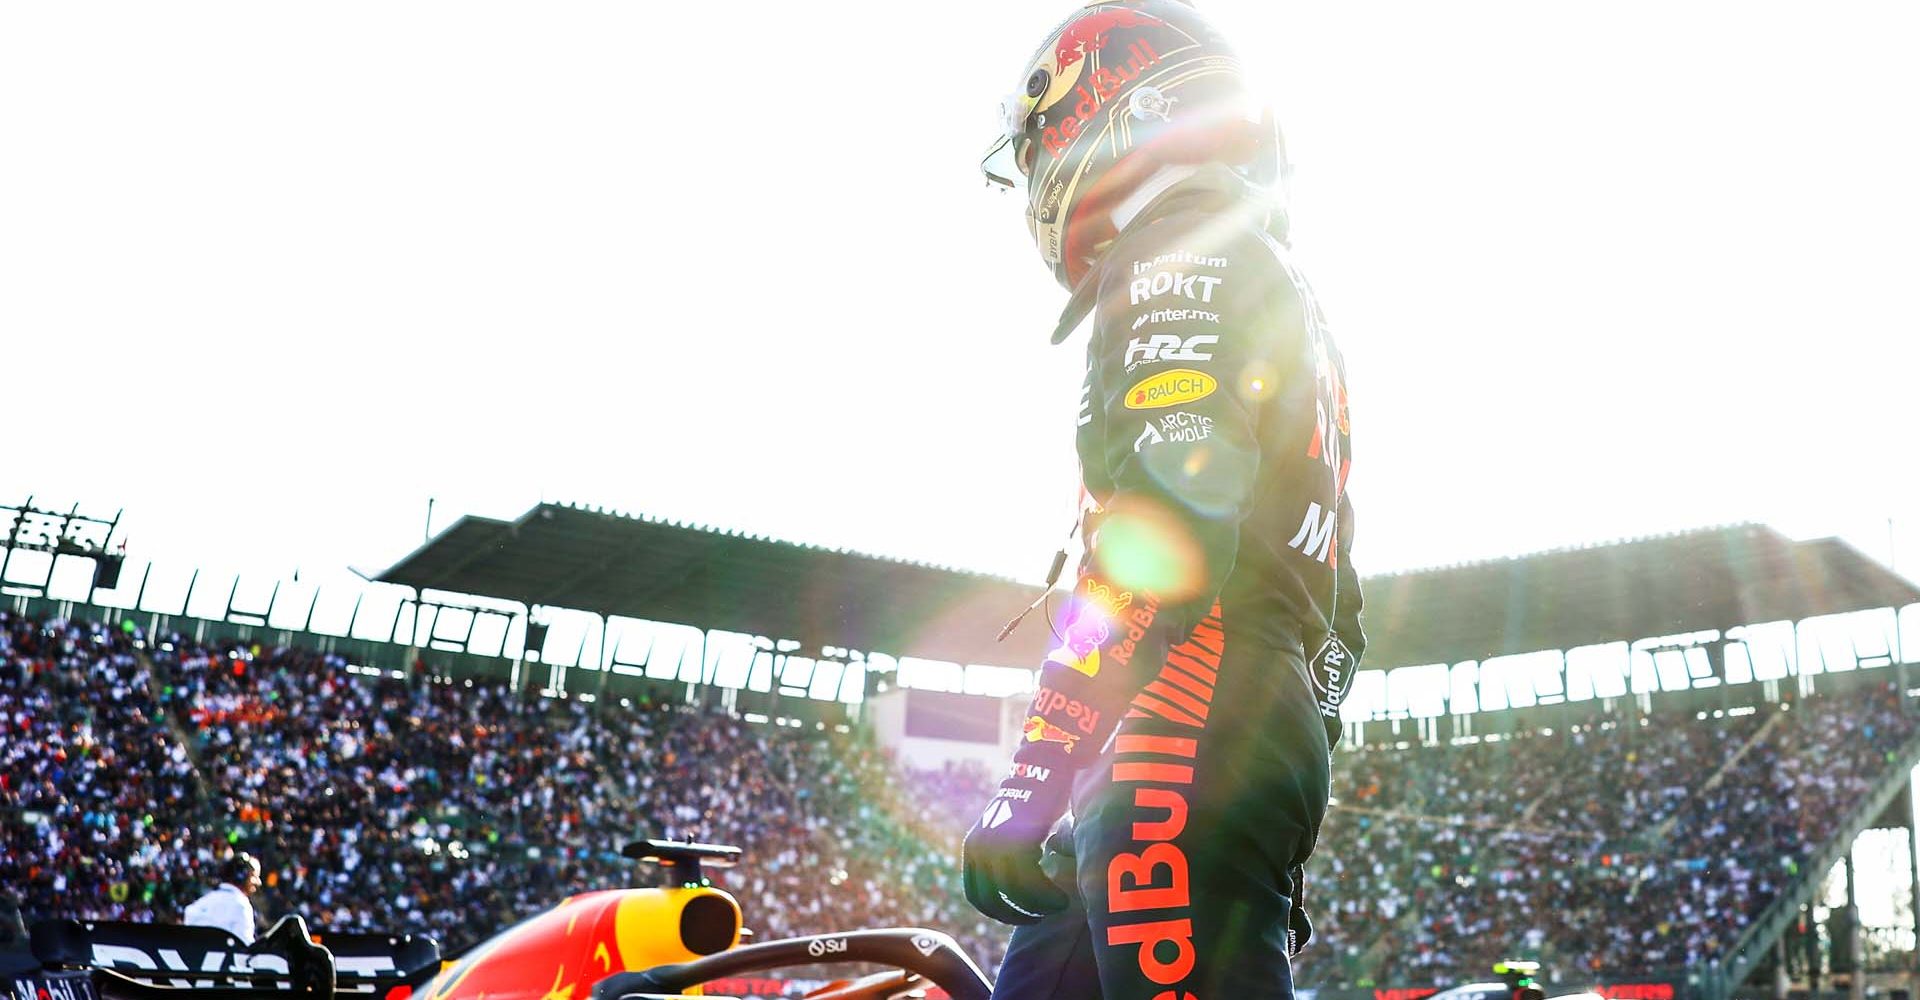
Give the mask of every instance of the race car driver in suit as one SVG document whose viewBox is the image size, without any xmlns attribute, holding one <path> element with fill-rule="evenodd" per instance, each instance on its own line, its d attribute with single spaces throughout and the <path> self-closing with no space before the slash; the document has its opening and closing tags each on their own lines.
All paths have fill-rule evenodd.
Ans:
<svg viewBox="0 0 1920 1000">
<path fill-rule="evenodd" d="M 1087 548 L 1040 674 L 1009 771 L 964 842 L 965 893 L 980 911 L 1016 927 L 995 997 L 1166 1000 L 1291 997 L 1290 958 L 1312 933 L 1299 896 L 1329 797 L 1330 746 L 1339 738 L 1338 710 L 1362 653 L 1361 595 L 1351 556 L 1355 517 L 1344 487 L 1353 454 L 1345 366 L 1320 307 L 1287 248 L 1284 150 L 1271 115 L 1251 94 L 1235 54 L 1195 8 L 1178 0 L 1129 0 L 1084 6 L 1049 34 L 1003 105 L 1005 132 L 982 165 L 990 180 L 1025 194 L 1028 225 L 1043 259 L 1071 295 L 1053 342 L 1089 326 L 1076 443 L 1088 505 L 1081 527 Z"/>
</svg>

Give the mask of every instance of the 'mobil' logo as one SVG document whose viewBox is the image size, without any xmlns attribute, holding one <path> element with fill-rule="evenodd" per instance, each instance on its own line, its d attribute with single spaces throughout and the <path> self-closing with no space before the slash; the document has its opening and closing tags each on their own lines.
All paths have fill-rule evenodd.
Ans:
<svg viewBox="0 0 1920 1000">
<path fill-rule="evenodd" d="M 1137 383 L 1128 390 L 1125 405 L 1128 409 L 1145 409 L 1158 408 L 1195 401 L 1211 395 L 1217 387 L 1217 379 L 1205 373 L 1189 369 L 1175 369 L 1152 376 Z"/>
</svg>

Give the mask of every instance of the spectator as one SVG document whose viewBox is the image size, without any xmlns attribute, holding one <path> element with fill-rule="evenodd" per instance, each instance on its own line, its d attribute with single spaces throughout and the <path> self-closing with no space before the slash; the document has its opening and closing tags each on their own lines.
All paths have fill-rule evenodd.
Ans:
<svg viewBox="0 0 1920 1000">
<path fill-rule="evenodd" d="M 232 858 L 226 865 L 226 880 L 185 908 L 182 921 L 186 925 L 208 927 L 225 930 L 247 945 L 253 945 L 255 938 L 255 914 L 250 898 L 261 886 L 260 863 L 249 854 L 241 853 Z"/>
</svg>

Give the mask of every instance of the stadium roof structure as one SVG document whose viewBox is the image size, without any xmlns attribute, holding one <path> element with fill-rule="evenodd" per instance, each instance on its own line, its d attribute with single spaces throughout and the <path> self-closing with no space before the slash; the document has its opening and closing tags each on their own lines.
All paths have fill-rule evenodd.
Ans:
<svg viewBox="0 0 1920 1000">
<path fill-rule="evenodd" d="M 426 590 L 493 597 L 540 605 L 963 662 L 1029 666 L 1040 663 L 1052 637 L 1039 611 L 1004 643 L 994 642 L 1002 625 L 1040 594 L 1039 588 L 998 577 L 574 506 L 541 503 L 512 521 L 465 516 L 376 579 Z M 1447 662 L 1920 602 L 1920 589 L 1836 538 L 1798 542 L 1762 525 L 1744 524 L 1372 577 L 1366 580 L 1367 668 Z"/>
<path fill-rule="evenodd" d="M 1903 605 L 1920 600 L 1920 589 L 1836 537 L 1799 542 L 1760 524 L 1738 524 L 1453 566 L 1371 577 L 1364 582 L 1368 644 L 1364 667 L 1386 667 L 1436 663 L 1731 627 L 1737 625 Z"/>
<path fill-rule="evenodd" d="M 1037 664 L 1044 655 L 1048 631 L 1038 612 L 1002 644 L 994 640 L 1004 623 L 1038 596 L 1041 588 L 998 577 L 577 506 L 542 503 L 512 521 L 465 516 L 375 578 L 381 582 L 652 621 L 667 622 L 967 663 Z"/>
</svg>

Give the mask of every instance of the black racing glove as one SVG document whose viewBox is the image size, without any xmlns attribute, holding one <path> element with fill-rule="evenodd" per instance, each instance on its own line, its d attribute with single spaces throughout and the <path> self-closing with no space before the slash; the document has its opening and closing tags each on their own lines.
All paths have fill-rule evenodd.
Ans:
<svg viewBox="0 0 1920 1000">
<path fill-rule="evenodd" d="M 1005 779 L 963 842 L 963 876 L 966 898 L 981 914 L 1011 925 L 1032 924 L 1069 906 L 1069 897 L 1045 875 L 1041 867 L 1042 845 L 1051 827 L 1066 810 L 1071 782 L 1071 772 L 1016 764 L 1013 775 Z"/>
</svg>

